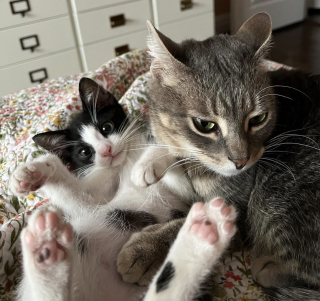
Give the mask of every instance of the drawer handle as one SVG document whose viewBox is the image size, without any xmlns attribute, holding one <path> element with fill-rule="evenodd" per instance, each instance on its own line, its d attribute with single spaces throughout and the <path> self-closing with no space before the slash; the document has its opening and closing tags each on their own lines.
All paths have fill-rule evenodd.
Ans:
<svg viewBox="0 0 320 301">
<path fill-rule="evenodd" d="M 41 83 L 45 80 L 48 79 L 48 76 L 46 68 L 43 68 L 39 69 L 32 71 L 29 72 L 29 76 L 31 81 L 31 83 Z"/>
<path fill-rule="evenodd" d="M 10 5 L 12 13 L 13 14 L 21 14 L 23 18 L 25 15 L 25 13 L 31 11 L 31 8 L 28 0 L 16 0 L 14 1 L 10 1 Z"/>
<path fill-rule="evenodd" d="M 124 45 L 123 45 L 115 48 L 115 52 L 116 56 L 119 56 L 130 51 L 129 46 L 128 44 Z"/>
<path fill-rule="evenodd" d="M 110 19 L 110 23 L 112 28 L 125 25 L 125 21 L 126 22 L 124 14 L 119 14 L 121 15 L 111 16 Z"/>
<path fill-rule="evenodd" d="M 192 0 L 181 0 L 180 3 L 180 8 L 182 11 L 185 10 L 191 9 L 193 6 Z"/>
<path fill-rule="evenodd" d="M 23 50 L 31 50 L 31 52 L 34 52 L 34 49 L 39 46 L 40 46 L 39 40 L 37 35 L 30 35 L 32 36 L 23 37 L 25 38 L 20 38 L 20 43 Z"/>
</svg>

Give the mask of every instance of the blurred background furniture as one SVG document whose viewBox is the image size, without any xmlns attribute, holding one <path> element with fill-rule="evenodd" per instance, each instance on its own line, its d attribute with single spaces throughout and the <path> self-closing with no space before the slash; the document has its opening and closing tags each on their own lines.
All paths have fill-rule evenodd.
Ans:
<svg viewBox="0 0 320 301">
<path fill-rule="evenodd" d="M 149 20 L 172 38 L 178 41 L 188 38 L 204 39 L 214 34 L 214 0 L 65 0 L 2 0 L 0 4 L 0 96 L 40 83 L 44 80 L 96 69 L 103 63 L 121 54 L 140 48 L 145 48 L 147 35 L 146 20 Z"/>
</svg>

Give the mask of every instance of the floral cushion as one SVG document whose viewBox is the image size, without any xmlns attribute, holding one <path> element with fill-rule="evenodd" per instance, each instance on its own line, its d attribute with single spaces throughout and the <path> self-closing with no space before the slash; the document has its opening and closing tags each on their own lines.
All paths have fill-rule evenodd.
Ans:
<svg viewBox="0 0 320 301">
<path fill-rule="evenodd" d="M 8 180 L 12 171 L 21 162 L 31 161 L 42 152 L 32 139 L 35 134 L 46 131 L 64 129 L 75 115 L 81 111 L 81 102 L 78 95 L 78 83 L 81 77 L 85 76 L 93 79 L 110 91 L 121 103 L 129 114 L 136 116 L 144 116 L 147 99 L 147 83 L 150 76 L 148 70 L 150 61 L 145 50 L 138 50 L 118 57 L 108 62 L 95 71 L 67 77 L 63 77 L 48 81 L 38 86 L 5 96 L 0 99 L 0 237 L 0 300 L 9 300 L 18 281 L 21 270 L 21 251 L 19 238 L 22 229 L 26 224 L 32 211 L 43 204 L 49 202 L 48 197 L 37 193 L 31 193 L 25 198 L 13 196 L 8 189 Z M 265 300 L 260 288 L 254 284 L 251 277 L 250 262 L 250 253 L 244 250 L 240 252 L 226 255 L 217 268 L 219 279 L 215 288 L 215 300 Z M 267 67 L 276 69 L 279 65 L 269 62 Z"/>
</svg>

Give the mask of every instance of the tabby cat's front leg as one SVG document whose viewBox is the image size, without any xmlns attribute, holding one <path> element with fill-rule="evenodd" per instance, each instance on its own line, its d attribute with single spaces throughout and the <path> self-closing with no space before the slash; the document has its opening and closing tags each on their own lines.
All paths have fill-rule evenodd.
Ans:
<svg viewBox="0 0 320 301">
<path fill-rule="evenodd" d="M 205 204 L 201 203 L 197 203 L 193 206 L 188 215 L 186 221 L 180 231 L 177 238 L 170 250 L 165 262 L 155 278 L 154 278 L 146 295 L 144 301 L 165 301 L 169 300 L 182 301 L 188 301 L 196 299 L 201 291 L 201 286 L 205 281 L 207 277 L 211 275 L 214 266 L 229 245 L 232 238 L 236 231 L 235 223 L 236 215 L 234 207 L 226 206 L 222 199 L 215 199 Z"/>
<path fill-rule="evenodd" d="M 169 251 L 170 247 L 176 238 L 179 231 L 186 219 L 182 219 L 177 219 L 164 224 L 158 224 L 150 226 L 139 232 L 133 234 L 128 242 L 124 246 L 119 254 L 117 262 L 118 270 L 125 282 L 138 284 L 143 286 L 148 285 L 163 263 Z"/>
<path fill-rule="evenodd" d="M 71 285 L 71 277 L 73 241 L 73 235 L 71 226 L 64 222 L 60 211 L 54 207 L 50 206 L 48 208 L 38 209 L 34 212 L 30 218 L 28 226 L 23 230 L 21 236 L 23 260 L 23 278 L 18 291 L 18 300 L 23 301 L 70 301 Z"/>
</svg>

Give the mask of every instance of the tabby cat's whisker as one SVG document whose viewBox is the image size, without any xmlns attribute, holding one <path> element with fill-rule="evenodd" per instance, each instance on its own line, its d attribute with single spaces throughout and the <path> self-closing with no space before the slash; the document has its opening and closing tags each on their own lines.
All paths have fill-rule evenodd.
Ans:
<svg viewBox="0 0 320 301">
<path fill-rule="evenodd" d="M 277 144 L 277 146 L 284 145 L 297 145 L 306 147 L 314 149 L 318 151 L 320 151 L 320 149 L 309 145 L 299 143 L 291 142 L 285 142 Z"/>
<path fill-rule="evenodd" d="M 289 167 L 289 166 L 282 162 L 278 160 L 269 158 L 262 158 L 260 159 L 261 161 L 266 160 L 272 162 L 276 164 L 278 164 L 286 169 L 292 176 L 294 180 L 295 181 L 296 181 L 295 177 L 292 171 Z"/>
<path fill-rule="evenodd" d="M 299 89 L 288 86 L 278 85 L 273 85 L 266 87 L 259 91 L 256 95 L 258 95 L 263 91 L 269 88 L 278 87 L 286 88 L 295 90 L 296 91 L 304 95 L 305 96 L 314 104 L 313 100 L 306 94 L 300 90 Z"/>
<path fill-rule="evenodd" d="M 264 95 L 258 98 L 258 102 L 259 101 L 263 98 L 267 96 L 277 96 L 285 98 L 292 100 L 294 100 L 292 98 L 279 94 L 267 94 L 265 95 Z"/>
</svg>

